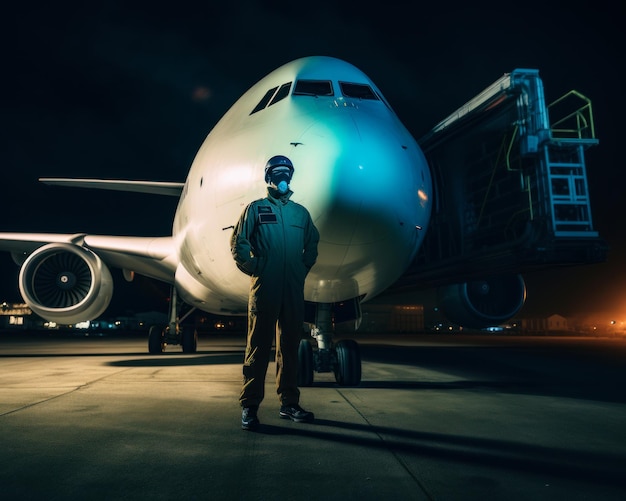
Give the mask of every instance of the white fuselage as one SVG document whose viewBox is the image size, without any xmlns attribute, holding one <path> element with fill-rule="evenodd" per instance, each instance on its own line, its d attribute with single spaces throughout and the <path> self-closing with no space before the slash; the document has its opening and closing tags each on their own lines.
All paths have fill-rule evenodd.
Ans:
<svg viewBox="0 0 626 501">
<path fill-rule="evenodd" d="M 231 229 L 248 203 L 265 196 L 264 165 L 273 155 L 286 155 L 294 163 L 295 171 L 291 184 L 292 199 L 308 209 L 320 233 L 319 258 L 306 280 L 305 297 L 309 301 L 331 303 L 358 297 L 370 299 L 396 281 L 412 261 L 425 235 L 431 211 L 432 190 L 429 169 L 420 148 L 367 76 L 346 62 L 326 57 L 309 57 L 284 65 L 257 83 L 237 101 L 206 138 L 191 167 L 174 221 L 173 232 L 180 263 L 176 271 L 176 285 L 185 301 L 208 312 L 237 314 L 246 312 L 250 279 L 236 268 L 230 252 Z M 332 95 L 293 94 L 299 80 L 331 82 Z M 251 113 L 269 90 L 290 83 L 288 94 L 273 104 Z M 345 83 L 366 85 L 376 94 L 373 99 L 346 96 L 342 90 Z"/>
</svg>

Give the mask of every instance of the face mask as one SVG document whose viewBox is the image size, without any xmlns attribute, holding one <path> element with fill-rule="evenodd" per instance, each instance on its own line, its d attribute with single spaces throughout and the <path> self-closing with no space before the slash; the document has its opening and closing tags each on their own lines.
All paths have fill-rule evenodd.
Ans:
<svg viewBox="0 0 626 501">
<path fill-rule="evenodd" d="M 289 184 L 290 178 L 289 171 L 279 170 L 277 169 L 271 173 L 270 180 L 272 185 L 274 185 L 280 194 L 283 195 L 287 193 L 289 189 Z"/>
</svg>

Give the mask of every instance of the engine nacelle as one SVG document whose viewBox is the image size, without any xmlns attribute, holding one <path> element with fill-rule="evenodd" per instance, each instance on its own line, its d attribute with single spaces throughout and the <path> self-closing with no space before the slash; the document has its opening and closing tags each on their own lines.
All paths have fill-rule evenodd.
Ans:
<svg viewBox="0 0 626 501">
<path fill-rule="evenodd" d="M 526 288 L 523 278 L 519 275 L 506 275 L 471 281 L 469 282 L 442 287 L 438 290 L 439 302 L 444 314 L 448 320 L 461 326 L 469 328 L 482 328 L 499 325 L 514 317 L 521 310 L 526 298 Z"/>
<path fill-rule="evenodd" d="M 63 324 L 71 324 L 82 321 L 95 319 L 105 311 L 111 301 L 113 290 L 113 281 L 109 269 L 95 253 L 83 247 L 67 243 L 50 243 L 36 250 L 27 258 L 21 268 L 19 276 L 19 286 L 23 299 L 35 313 L 47 320 Z"/>
</svg>

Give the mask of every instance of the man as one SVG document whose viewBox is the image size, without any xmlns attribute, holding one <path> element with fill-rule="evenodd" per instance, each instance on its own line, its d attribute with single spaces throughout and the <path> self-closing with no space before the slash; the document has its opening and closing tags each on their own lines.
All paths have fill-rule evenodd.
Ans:
<svg viewBox="0 0 626 501">
<path fill-rule="evenodd" d="M 313 421 L 314 415 L 298 406 L 300 394 L 297 384 L 298 347 L 301 338 L 304 319 L 304 284 L 306 276 L 317 259 L 319 234 L 306 208 L 290 200 L 293 193 L 288 187 L 295 170 L 291 161 L 285 156 L 273 156 L 267 163 L 265 169 L 265 180 L 268 185 L 266 198 L 254 201 L 245 208 L 233 232 L 231 240 L 231 249 L 235 262 L 242 271 L 251 276 L 248 312 L 248 326 L 247 343 L 243 368 L 243 385 L 240 396 L 240 403 L 242 407 L 242 428 L 247 431 L 259 428 L 258 408 L 264 397 L 264 383 L 274 338 L 276 342 L 276 386 L 281 406 L 278 416 L 298 422 Z"/>
</svg>

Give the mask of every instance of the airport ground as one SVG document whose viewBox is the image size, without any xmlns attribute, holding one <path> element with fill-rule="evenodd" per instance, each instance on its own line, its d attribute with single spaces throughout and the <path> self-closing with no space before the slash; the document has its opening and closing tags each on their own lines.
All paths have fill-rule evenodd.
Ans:
<svg viewBox="0 0 626 501">
<path fill-rule="evenodd" d="M 362 383 L 355 387 L 338 387 L 332 374 L 316 374 L 315 385 L 302 389 L 302 405 L 317 414 L 314 423 L 301 424 L 279 419 L 273 381 L 273 365 L 268 372 L 266 400 L 260 410 L 261 428 L 257 433 L 241 431 L 238 402 L 244 342 L 242 334 L 201 335 L 197 353 L 184 355 L 177 345 L 159 356 L 147 354 L 147 340 L 144 336 L 76 337 L 0 333 L 0 497 L 4 500 L 144 499 L 313 500 L 419 499 L 436 500 L 626 500 L 626 339 L 602 337 L 471 335 L 358 335 L 363 361 Z"/>
</svg>

